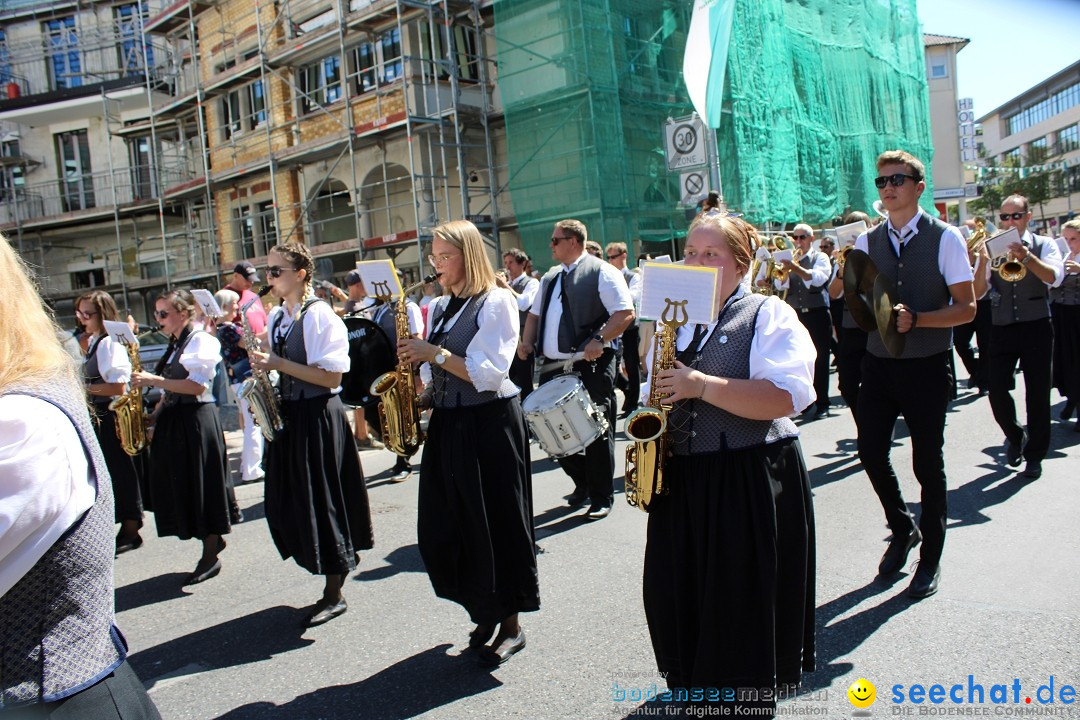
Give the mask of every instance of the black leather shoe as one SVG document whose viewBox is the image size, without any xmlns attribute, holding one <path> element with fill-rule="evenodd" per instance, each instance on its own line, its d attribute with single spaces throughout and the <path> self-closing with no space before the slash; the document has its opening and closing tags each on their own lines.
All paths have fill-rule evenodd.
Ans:
<svg viewBox="0 0 1080 720">
<path fill-rule="evenodd" d="M 586 519 L 593 521 L 605 518 L 610 514 L 612 508 L 610 503 L 606 504 L 593 503 L 590 507 L 586 514 Z"/>
<path fill-rule="evenodd" d="M 929 597 L 937 592 L 939 588 L 941 573 L 940 565 L 938 565 L 931 570 L 926 566 L 920 563 L 908 588 L 908 597 L 915 599 L 923 599 Z"/>
<path fill-rule="evenodd" d="M 347 611 L 347 602 L 343 596 L 337 603 L 330 603 L 324 600 L 320 600 L 315 606 L 312 613 L 306 620 L 306 627 L 314 627 L 325 623 L 343 614 Z"/>
<path fill-rule="evenodd" d="M 1042 474 L 1042 467 L 1040 461 L 1028 461 L 1022 474 L 1025 478 L 1036 479 L 1040 478 Z"/>
<path fill-rule="evenodd" d="M 504 663 L 514 655 L 525 647 L 526 643 L 525 633 L 522 628 L 516 638 L 510 639 L 506 639 L 497 648 L 487 647 L 480 655 L 479 661 L 482 665 L 490 667 L 496 667 Z"/>
<path fill-rule="evenodd" d="M 573 507 L 577 507 L 582 505 L 589 500 L 589 493 L 587 489 L 581 488 L 564 497 L 566 498 L 569 506 Z"/>
<path fill-rule="evenodd" d="M 195 585 L 206 581 L 215 577 L 220 573 L 222 566 L 219 559 L 215 559 L 212 564 L 207 565 L 200 561 L 195 570 L 184 583 L 185 586 Z"/>
<path fill-rule="evenodd" d="M 137 533 L 135 536 L 127 538 L 117 537 L 115 553 L 117 555 L 140 548 L 143 544 L 143 539 Z"/>
<path fill-rule="evenodd" d="M 469 642 L 468 649 L 474 651 L 482 650 L 490 640 L 496 629 L 496 625 L 486 626 L 478 625 L 474 630 L 469 633 Z"/>
<path fill-rule="evenodd" d="M 879 564 L 879 576 L 892 576 L 903 568 L 909 553 L 922 539 L 921 533 L 916 526 L 909 534 L 900 537 L 894 535 Z"/>
<path fill-rule="evenodd" d="M 825 407 L 820 407 L 815 410 L 813 417 L 816 420 L 825 417 L 829 417 L 829 411 L 831 406 L 823 406 Z"/>
<path fill-rule="evenodd" d="M 1021 462 L 1024 448 L 1028 441 L 1028 434 L 1025 430 L 1022 435 L 1021 442 L 1018 444 L 1008 441 L 1006 451 L 1006 461 L 1009 466 L 1014 467 L 1018 467 Z"/>
</svg>

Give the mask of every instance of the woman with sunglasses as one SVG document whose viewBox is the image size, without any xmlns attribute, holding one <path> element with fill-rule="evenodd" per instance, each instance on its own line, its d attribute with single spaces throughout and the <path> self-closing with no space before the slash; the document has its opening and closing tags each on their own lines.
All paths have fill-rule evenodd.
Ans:
<svg viewBox="0 0 1080 720">
<path fill-rule="evenodd" d="M 193 326 L 196 315 L 196 303 L 189 290 L 177 289 L 158 295 L 155 314 L 163 332 L 170 337 L 169 345 L 153 373 L 143 371 L 132 373 L 132 386 L 145 388 L 158 387 L 165 392 L 151 418 L 154 428 L 151 444 L 150 486 L 158 536 L 176 536 L 182 540 L 196 538 L 202 542 L 202 555 L 183 585 L 195 585 L 217 576 L 222 569 L 218 554 L 227 546 L 223 536 L 231 531 L 231 524 L 239 520 L 230 502 L 232 486 L 227 466 L 224 439 L 211 387 L 220 357 L 220 343 L 214 336 Z"/>
<path fill-rule="evenodd" d="M 814 344 L 792 307 L 774 297 L 752 293 L 741 284 L 752 263 L 755 231 L 747 222 L 718 212 L 699 215 L 688 229 L 684 264 L 717 268 L 716 321 L 708 325 L 682 326 L 676 333 L 677 360 L 671 369 L 659 371 L 645 386 L 641 397 L 649 397 L 653 385 L 674 407 L 667 417 L 672 454 L 664 470 L 668 495 L 657 500 L 649 513 L 643 577 L 644 605 L 658 668 L 665 673 L 673 698 L 718 702 L 721 689 L 749 688 L 757 692 L 748 703 L 740 697 L 726 705 L 771 718 L 775 705 L 773 689 L 794 693 L 802 673 L 814 670 L 815 546 L 814 515 L 808 475 L 792 414 L 814 402 L 813 370 Z"/>
<path fill-rule="evenodd" d="M 436 595 L 464 606 L 476 626 L 470 634 L 469 649 L 478 653 L 481 664 L 494 666 L 506 661 L 526 645 L 517 614 L 540 609 L 532 514 L 530 452 L 517 387 L 508 378 L 518 342 L 518 305 L 512 293 L 498 286 L 479 230 L 469 221 L 453 221 L 434 228 L 431 261 L 447 294 L 433 304 L 427 341 L 416 339 L 398 341 L 400 359 L 423 363 L 420 372 L 427 385 L 420 403 L 433 409 L 421 464 L 418 511 L 418 546 Z"/>
<path fill-rule="evenodd" d="M 144 543 L 138 531 L 143 526 L 143 501 L 140 486 L 140 474 L 145 471 L 143 464 L 148 458 L 144 452 L 133 458 L 124 451 L 117 434 L 115 413 L 108 408 L 112 400 L 125 392 L 125 386 L 131 376 L 132 368 L 127 349 L 121 344 L 113 340 L 105 331 L 103 320 L 118 321 L 118 310 L 111 296 L 102 290 L 94 290 L 79 297 L 76 302 L 76 315 L 92 338 L 82 366 L 82 373 L 95 415 L 95 429 L 111 477 L 115 504 L 115 520 L 121 527 L 116 539 L 116 555 L 139 548 Z"/>
<path fill-rule="evenodd" d="M 271 352 L 248 351 L 253 369 L 279 372 L 281 408 L 285 426 L 280 436 L 267 444 L 265 454 L 265 513 L 270 532 L 283 560 L 292 557 L 301 568 L 325 578 L 322 598 L 313 605 L 304 622 L 309 627 L 322 624 L 346 612 L 347 604 L 341 590 L 346 579 L 359 563 L 358 551 L 374 547 L 368 497 L 358 453 L 343 404 L 339 398 L 342 374 L 350 369 L 346 326 L 330 305 L 316 298 L 313 289 L 314 261 L 306 245 L 294 242 L 276 246 L 268 255 L 267 281 L 281 304 L 270 312 L 267 323 Z"/>
</svg>

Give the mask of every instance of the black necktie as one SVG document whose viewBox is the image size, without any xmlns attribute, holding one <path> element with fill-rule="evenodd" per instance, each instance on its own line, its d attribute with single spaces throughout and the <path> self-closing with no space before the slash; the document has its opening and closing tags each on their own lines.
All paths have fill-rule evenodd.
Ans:
<svg viewBox="0 0 1080 720">
<path fill-rule="evenodd" d="M 677 354 L 677 359 L 685 365 L 690 365 L 693 361 L 698 351 L 698 347 L 701 341 L 708 329 L 708 325 L 696 324 L 693 336 L 686 348 Z"/>
</svg>

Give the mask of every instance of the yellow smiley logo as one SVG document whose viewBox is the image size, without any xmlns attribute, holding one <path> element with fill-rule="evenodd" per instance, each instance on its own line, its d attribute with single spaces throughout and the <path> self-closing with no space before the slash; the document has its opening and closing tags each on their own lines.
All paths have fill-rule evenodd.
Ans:
<svg viewBox="0 0 1080 720">
<path fill-rule="evenodd" d="M 876 701 L 876 689 L 874 685 L 864 678 L 860 678 L 849 687 L 847 693 L 850 702 L 857 708 L 868 708 Z"/>
</svg>

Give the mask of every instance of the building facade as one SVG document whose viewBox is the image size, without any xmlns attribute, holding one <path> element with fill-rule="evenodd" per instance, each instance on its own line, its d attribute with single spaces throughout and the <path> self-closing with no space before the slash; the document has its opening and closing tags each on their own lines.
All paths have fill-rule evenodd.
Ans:
<svg viewBox="0 0 1080 720">
<path fill-rule="evenodd" d="M 968 198 L 974 196 L 973 173 L 964 168 L 975 161 L 975 127 L 973 122 L 962 123 L 961 119 L 971 118 L 972 109 L 959 97 L 956 56 L 970 41 L 964 38 L 941 35 L 923 34 L 934 155 L 932 165 L 932 177 L 934 192 L 934 203 L 943 218 L 956 225 L 967 217 L 966 204 Z"/>
</svg>

